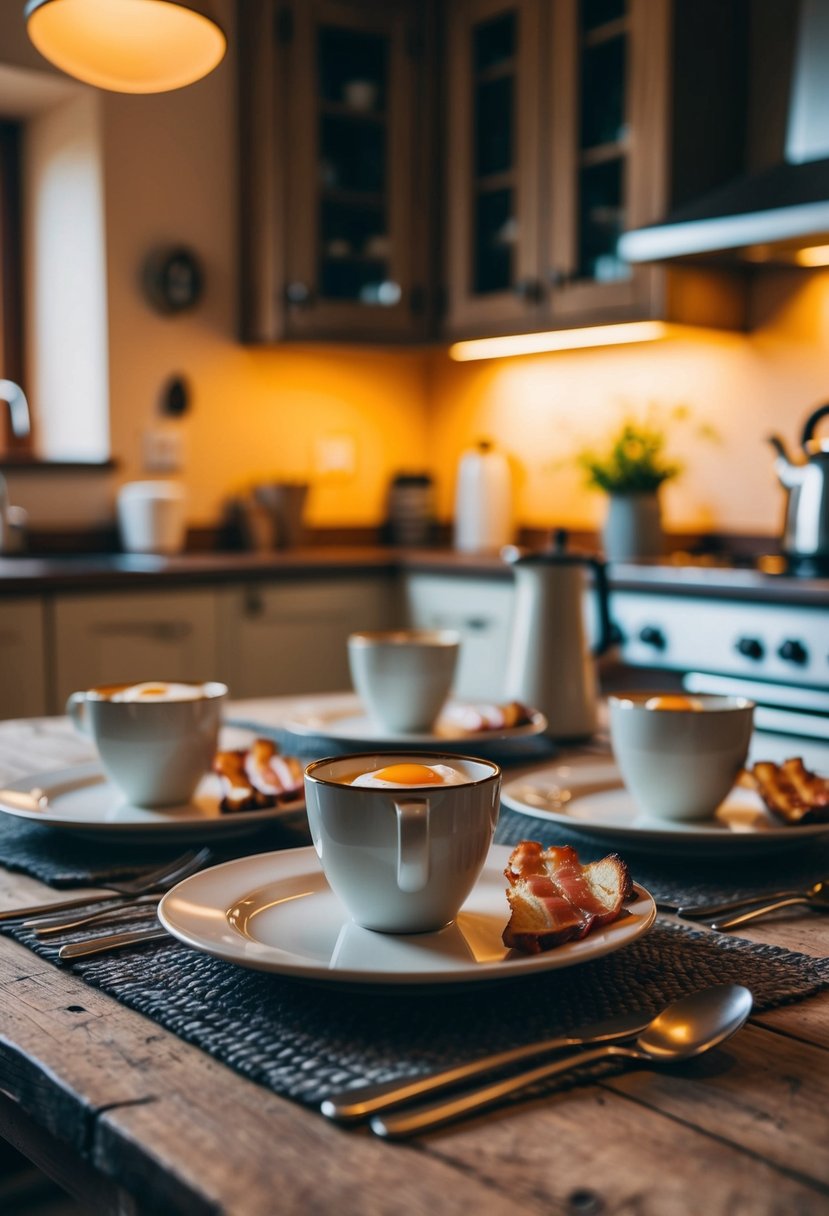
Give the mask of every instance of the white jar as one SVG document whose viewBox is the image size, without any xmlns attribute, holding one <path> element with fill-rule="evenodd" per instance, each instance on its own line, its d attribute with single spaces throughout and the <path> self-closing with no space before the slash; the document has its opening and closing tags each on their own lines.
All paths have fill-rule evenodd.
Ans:
<svg viewBox="0 0 829 1216">
<path fill-rule="evenodd" d="M 489 442 L 481 440 L 476 447 L 463 453 L 459 463 L 455 500 L 454 541 L 456 549 L 469 552 L 496 551 L 512 541 L 513 525 L 512 480 L 508 461 L 502 453 L 493 449 Z"/>
<path fill-rule="evenodd" d="M 164 554 L 180 552 L 184 545 L 186 527 L 184 493 L 179 483 L 167 481 L 144 481 L 124 484 L 118 495 L 117 511 L 122 547 L 127 552 Z"/>
</svg>

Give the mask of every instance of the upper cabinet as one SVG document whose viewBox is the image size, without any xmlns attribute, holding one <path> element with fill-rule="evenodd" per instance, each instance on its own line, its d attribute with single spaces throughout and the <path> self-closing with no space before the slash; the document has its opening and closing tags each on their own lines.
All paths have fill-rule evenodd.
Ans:
<svg viewBox="0 0 829 1216">
<path fill-rule="evenodd" d="M 243 203 L 243 337 L 264 342 L 283 337 L 409 340 L 511 333 L 632 319 L 661 319 L 730 327 L 742 324 L 743 297 L 740 282 L 716 270 L 630 267 L 616 254 L 618 236 L 740 173 L 745 146 L 745 69 L 749 44 L 748 0 L 387 0 L 242 0 L 240 7 Z"/>
<path fill-rule="evenodd" d="M 406 339 L 426 336 L 427 288 L 433 283 L 426 256 L 428 212 L 414 191 L 422 182 L 418 159 L 425 154 L 425 29 L 420 5 L 397 0 L 381 5 L 369 0 L 301 0 L 276 4 L 266 0 L 243 0 L 239 12 L 242 63 L 241 82 L 243 207 L 243 337 L 266 342 L 283 337 Z"/>
<path fill-rule="evenodd" d="M 712 271 L 629 266 L 615 250 L 622 231 L 657 220 L 673 204 L 740 171 L 743 148 L 743 82 L 740 64 L 747 52 L 745 6 L 738 0 L 519 0 L 454 0 L 448 15 L 447 296 L 445 331 L 452 336 L 471 336 L 635 319 L 661 319 L 730 326 L 742 323 L 743 295 L 735 280 Z"/>
</svg>

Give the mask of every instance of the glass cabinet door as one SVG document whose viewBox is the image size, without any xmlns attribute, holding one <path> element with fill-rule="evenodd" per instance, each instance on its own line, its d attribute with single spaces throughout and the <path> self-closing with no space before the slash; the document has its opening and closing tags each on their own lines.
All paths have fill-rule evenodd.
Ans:
<svg viewBox="0 0 829 1216">
<path fill-rule="evenodd" d="M 488 325 L 514 328 L 523 318 L 531 328 L 542 304 L 538 254 L 539 116 L 540 14 L 538 0 L 462 0 L 454 6 L 450 17 L 448 59 L 448 187 L 447 230 L 448 328 L 456 332 Z"/>
<path fill-rule="evenodd" d="M 289 335 L 404 334 L 417 325 L 413 285 L 413 239 L 412 172 L 414 93 L 415 83 L 408 6 L 342 3 L 330 1 L 296 6 L 289 80 L 291 128 L 282 134 L 286 142 L 288 236 L 285 294 Z"/>
<path fill-rule="evenodd" d="M 657 74 L 664 69 L 665 55 L 655 40 L 652 55 L 648 43 L 659 31 L 648 32 L 649 17 L 658 18 L 664 6 L 657 0 L 649 14 L 645 9 L 652 0 L 558 0 L 553 9 L 552 46 L 552 87 L 555 91 L 548 104 L 553 117 L 552 136 L 550 238 L 551 262 L 549 273 L 553 314 L 562 319 L 581 313 L 646 308 L 652 272 L 627 265 L 617 254 L 617 242 L 624 229 L 646 222 L 656 203 L 649 202 L 661 173 L 654 159 L 656 131 L 649 131 L 649 108 L 659 108 L 651 86 L 658 87 Z"/>
</svg>

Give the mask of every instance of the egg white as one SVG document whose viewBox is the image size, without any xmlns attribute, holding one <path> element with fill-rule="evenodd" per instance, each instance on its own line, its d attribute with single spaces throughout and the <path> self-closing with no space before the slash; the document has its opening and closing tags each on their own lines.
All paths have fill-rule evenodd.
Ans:
<svg viewBox="0 0 829 1216">
<path fill-rule="evenodd" d="M 467 783 L 469 779 L 462 773 L 448 766 L 439 764 L 422 766 L 441 777 L 440 783 L 401 783 L 388 781 L 378 777 L 375 772 L 365 772 L 353 780 L 352 785 L 363 787 L 396 790 L 411 788 L 418 788 L 437 789 L 451 785 L 459 785 Z M 383 767 L 392 767 L 391 764 Z"/>
</svg>

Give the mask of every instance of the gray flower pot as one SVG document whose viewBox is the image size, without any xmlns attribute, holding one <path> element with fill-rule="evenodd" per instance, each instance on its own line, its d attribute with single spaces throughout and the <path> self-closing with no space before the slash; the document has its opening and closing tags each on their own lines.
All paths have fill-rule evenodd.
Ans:
<svg viewBox="0 0 829 1216">
<path fill-rule="evenodd" d="M 608 508 L 602 531 L 602 541 L 605 555 L 608 561 L 622 561 L 640 558 L 653 558 L 662 556 L 664 545 L 659 498 L 656 492 L 649 493 L 613 494 L 608 497 Z"/>
</svg>

